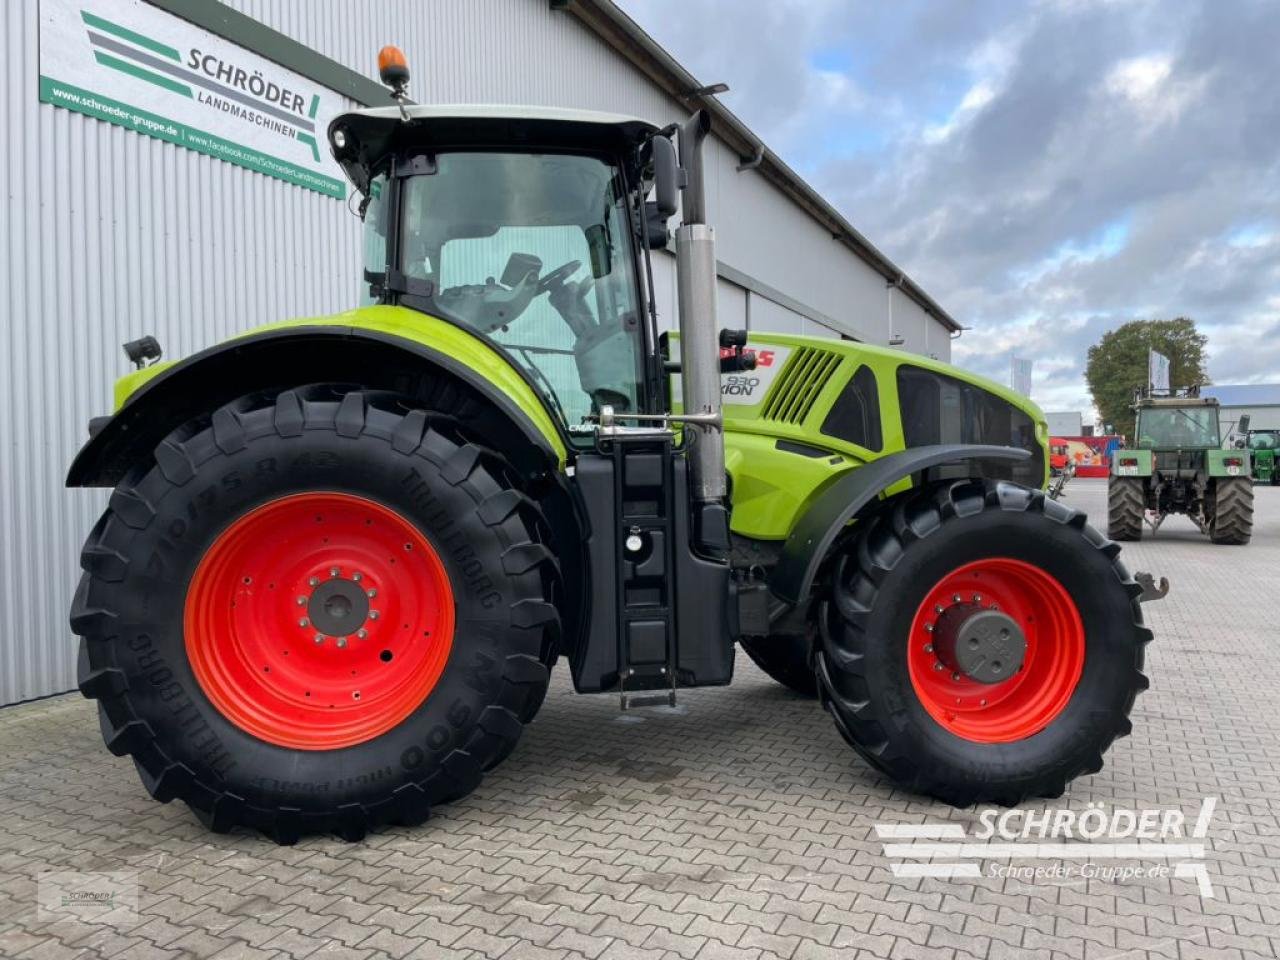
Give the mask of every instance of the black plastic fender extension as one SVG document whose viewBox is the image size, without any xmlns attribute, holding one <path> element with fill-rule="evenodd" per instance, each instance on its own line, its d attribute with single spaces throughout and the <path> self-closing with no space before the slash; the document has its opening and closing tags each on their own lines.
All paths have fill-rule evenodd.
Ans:
<svg viewBox="0 0 1280 960">
<path fill-rule="evenodd" d="M 829 485 L 800 519 L 785 542 L 779 560 L 769 580 L 769 588 L 776 597 L 792 604 L 799 604 L 809 595 L 819 566 L 837 537 L 851 519 L 885 489 L 898 481 L 932 467 L 974 459 L 1022 461 L 1031 457 L 1030 451 L 1020 448 L 992 445 L 943 444 L 910 448 L 881 458 L 845 473 Z"/>
</svg>

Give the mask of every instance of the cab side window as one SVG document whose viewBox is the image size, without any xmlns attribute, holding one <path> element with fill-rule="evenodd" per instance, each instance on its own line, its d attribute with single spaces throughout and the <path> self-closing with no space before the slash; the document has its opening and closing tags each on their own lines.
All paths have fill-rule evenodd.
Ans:
<svg viewBox="0 0 1280 960">
<path fill-rule="evenodd" d="M 874 374 L 868 366 L 861 365 L 847 383 L 826 417 L 820 429 L 823 434 L 857 445 L 874 452 L 880 452 L 883 447 L 883 439 L 877 382 Z"/>
<path fill-rule="evenodd" d="M 1044 479 L 1044 454 L 1035 434 L 1035 424 L 1025 412 L 997 396 L 977 386 L 940 373 L 903 363 L 898 369 L 897 383 L 905 446 L 912 447 L 940 444 L 983 444 L 1018 447 L 1032 451 L 1031 459 L 1015 463 L 1003 460 L 981 461 L 980 466 L 983 475 L 1014 480 L 1038 488 Z"/>
</svg>

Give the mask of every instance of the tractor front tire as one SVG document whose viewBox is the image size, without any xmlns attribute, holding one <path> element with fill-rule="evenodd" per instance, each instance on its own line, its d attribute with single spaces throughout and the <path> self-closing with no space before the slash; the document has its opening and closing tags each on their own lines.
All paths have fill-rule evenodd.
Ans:
<svg viewBox="0 0 1280 960">
<path fill-rule="evenodd" d="M 740 645 L 754 663 L 774 680 L 798 694 L 811 698 L 817 696 L 817 683 L 813 667 L 809 639 L 799 635 L 776 635 L 763 637 L 742 637 Z"/>
<path fill-rule="evenodd" d="M 996 481 L 953 481 L 904 495 L 867 520 L 833 560 L 830 598 L 824 602 L 816 663 L 821 699 L 844 737 L 860 755 L 902 787 L 960 807 L 986 801 L 1012 806 L 1032 797 L 1057 797 L 1075 776 L 1097 772 L 1112 741 L 1131 732 L 1128 714 L 1147 681 L 1141 670 L 1150 631 L 1141 624 L 1140 588 L 1117 559 L 1118 547 L 1086 524 L 1084 514 L 1046 498 L 1042 492 Z M 986 636 L 988 659 L 969 658 L 963 672 L 952 665 L 970 643 L 978 650 L 977 634 Z"/>
<path fill-rule="evenodd" d="M 1143 478 L 1123 477 L 1111 476 L 1108 483 L 1108 538 L 1117 541 L 1140 541 L 1142 536 L 1145 507 L 1145 482 Z"/>
<path fill-rule="evenodd" d="M 418 824 L 436 804 L 460 798 L 513 749 L 549 685 L 546 655 L 559 633 L 559 575 L 539 509 L 519 488 L 509 464 L 468 436 L 454 419 L 383 393 L 320 386 L 240 399 L 172 433 L 116 490 L 86 544 L 70 623 L 80 639 L 79 687 L 97 702 L 102 733 L 111 752 L 132 757 L 145 787 L 158 801 L 182 800 L 215 832 L 246 826 L 289 844 L 306 834 L 333 833 L 352 841 L 383 823 Z"/>
<path fill-rule="evenodd" d="M 1214 499 L 1214 514 L 1210 526 L 1210 538 L 1214 544 L 1241 545 L 1249 543 L 1251 539 L 1253 520 L 1253 498 L 1252 480 L 1247 477 L 1228 477 L 1215 480 Z"/>
</svg>

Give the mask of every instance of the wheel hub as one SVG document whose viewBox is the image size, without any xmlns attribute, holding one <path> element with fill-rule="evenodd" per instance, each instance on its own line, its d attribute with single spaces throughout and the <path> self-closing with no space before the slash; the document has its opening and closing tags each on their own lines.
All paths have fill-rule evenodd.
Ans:
<svg viewBox="0 0 1280 960">
<path fill-rule="evenodd" d="M 370 612 L 370 599 L 363 585 L 355 580 L 339 577 L 322 582 L 309 596 L 307 608 L 310 625 L 322 635 L 344 637 L 355 634 L 365 626 Z"/>
<path fill-rule="evenodd" d="M 961 603 L 946 609 L 939 617 L 933 632 L 934 653 L 945 668 L 981 684 L 996 684 L 1010 678 L 1022 668 L 1026 653 L 1026 637 L 1018 622 L 1002 611 L 984 608 L 980 603 Z"/>
</svg>

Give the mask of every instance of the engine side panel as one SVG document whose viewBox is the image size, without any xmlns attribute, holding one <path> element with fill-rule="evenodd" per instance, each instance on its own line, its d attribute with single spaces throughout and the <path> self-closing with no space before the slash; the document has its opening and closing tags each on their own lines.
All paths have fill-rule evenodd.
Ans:
<svg viewBox="0 0 1280 960">
<path fill-rule="evenodd" d="M 1029 479 L 1031 485 L 1044 487 L 1048 473 L 1048 432 L 1043 413 L 1030 400 L 984 378 L 931 359 L 861 343 L 818 338 L 751 333 L 746 348 L 757 353 L 757 370 L 725 375 L 722 382 L 726 437 L 726 463 L 732 481 L 733 533 L 765 541 L 786 539 L 823 491 L 848 471 L 912 447 L 954 441 L 943 439 L 912 443 L 903 422 L 898 372 L 904 365 L 960 385 L 977 387 L 983 396 L 1032 425 L 1033 436 L 1025 443 L 1040 474 Z M 884 492 L 889 496 L 910 487 L 909 478 L 896 482 Z M 990 461 L 965 470 L 1001 469 L 1005 465 Z M 1010 441 L 985 439 L 961 442 L 987 444 Z"/>
</svg>

